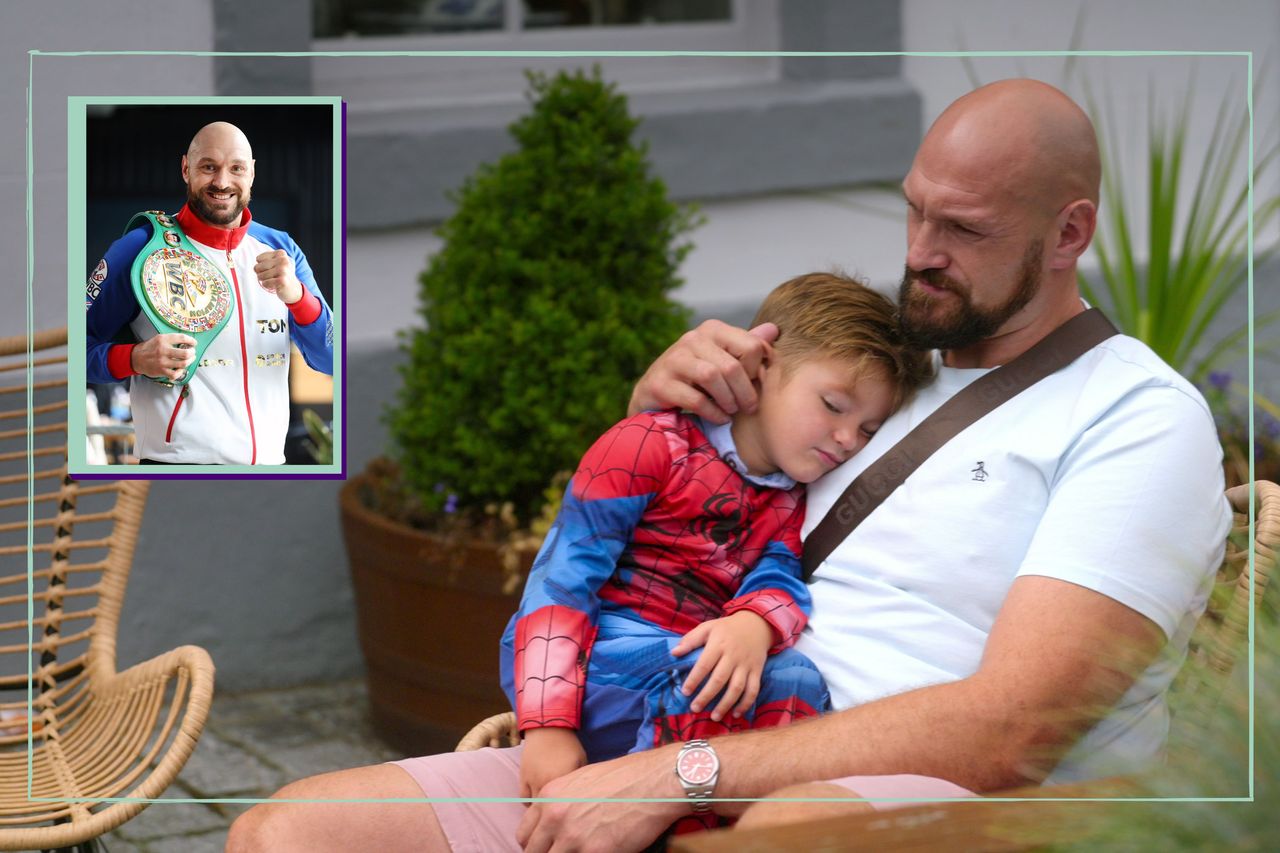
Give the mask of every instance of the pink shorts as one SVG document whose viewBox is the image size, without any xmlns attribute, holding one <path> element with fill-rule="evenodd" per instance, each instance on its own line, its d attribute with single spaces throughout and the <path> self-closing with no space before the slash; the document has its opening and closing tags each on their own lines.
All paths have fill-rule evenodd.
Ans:
<svg viewBox="0 0 1280 853">
<path fill-rule="evenodd" d="M 514 835 L 527 807 L 521 803 L 483 802 L 484 798 L 519 798 L 519 763 L 522 746 L 501 749 L 487 748 L 481 750 L 405 759 L 391 763 L 404 769 L 418 784 L 427 798 L 471 798 L 477 801 L 462 803 L 433 802 L 436 816 L 455 853 L 487 853 L 491 851 L 520 851 Z M 914 804 L 903 800 L 949 799 L 976 796 L 973 792 L 941 779 L 904 774 L 883 776 L 851 776 L 829 781 L 849 789 L 858 796 L 882 800 L 869 803 L 877 809 L 890 809 Z"/>
</svg>

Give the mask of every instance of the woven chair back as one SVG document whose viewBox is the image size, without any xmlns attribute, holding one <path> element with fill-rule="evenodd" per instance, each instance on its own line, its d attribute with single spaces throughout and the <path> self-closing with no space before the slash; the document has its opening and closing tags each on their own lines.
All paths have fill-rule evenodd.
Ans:
<svg viewBox="0 0 1280 853">
<path fill-rule="evenodd" d="M 67 410 L 66 329 L 37 332 L 29 362 L 27 336 L 0 338 L 0 750 L 26 748 L 28 687 L 33 708 L 32 724 L 37 742 L 47 736 L 51 726 L 64 735 L 76 725 L 84 707 L 89 681 L 114 674 L 116 628 L 148 484 L 144 482 L 78 482 L 66 476 Z M 29 449 L 28 412 L 32 421 Z"/>
<path fill-rule="evenodd" d="M 1280 485 L 1261 479 L 1252 484 L 1253 506 L 1250 506 L 1251 483 L 1228 489 L 1226 494 L 1233 510 L 1233 525 L 1228 537 L 1224 559 L 1215 579 L 1205 612 L 1198 622 L 1189 642 L 1187 659 L 1172 687 L 1170 702 L 1175 714 L 1170 739 L 1174 749 L 1194 749 L 1197 742 L 1209 733 L 1212 716 L 1232 674 L 1238 657 L 1247 646 L 1250 614 L 1255 614 L 1275 569 L 1280 546 Z M 1251 510 L 1255 524 L 1249 525 Z"/>
</svg>

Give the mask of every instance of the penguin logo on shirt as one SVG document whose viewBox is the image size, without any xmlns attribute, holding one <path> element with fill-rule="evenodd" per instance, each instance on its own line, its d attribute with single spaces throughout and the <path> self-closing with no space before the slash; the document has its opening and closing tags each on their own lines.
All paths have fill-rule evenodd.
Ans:
<svg viewBox="0 0 1280 853">
<path fill-rule="evenodd" d="M 975 468 L 971 469 L 971 473 L 973 474 L 972 481 L 984 482 L 988 479 L 989 475 L 984 466 L 984 461 L 978 461 Z"/>
</svg>

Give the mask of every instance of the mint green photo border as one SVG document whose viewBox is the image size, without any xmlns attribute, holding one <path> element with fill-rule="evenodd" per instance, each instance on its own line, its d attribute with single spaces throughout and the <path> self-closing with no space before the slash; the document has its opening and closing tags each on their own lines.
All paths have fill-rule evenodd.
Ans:
<svg viewBox="0 0 1280 853">
<path fill-rule="evenodd" d="M 207 476 L 295 476 L 299 479 L 343 473 L 343 377 L 345 352 L 342 347 L 345 312 L 342 257 L 344 248 L 342 98 L 331 96 L 283 96 L 277 97 L 225 96 L 157 96 L 153 97 L 105 96 L 70 96 L 67 100 L 67 134 L 68 376 L 68 470 L 77 475 L 83 474 L 142 477 L 148 474 Z M 81 355 L 85 338 L 85 311 L 79 309 L 83 302 L 83 269 L 87 269 L 86 246 L 86 109 L 92 105 L 137 106 L 193 106 L 268 105 L 327 105 L 331 107 L 333 228 L 331 240 L 335 277 L 331 307 L 335 348 L 332 411 L 334 461 L 328 464 L 236 465 L 89 465 L 84 442 L 72 439 L 86 434 L 85 362 Z"/>
<path fill-rule="evenodd" d="M 1118 50 L 1020 51 L 878 51 L 874 52 L 780 51 L 311 51 L 288 52 L 166 51 L 29 51 L 29 56 L 27 135 L 27 326 L 30 334 L 34 328 L 33 306 L 34 235 L 33 228 L 34 189 L 32 111 L 35 57 L 102 56 L 289 57 L 445 57 L 452 56 L 522 58 L 564 57 L 577 58 L 637 57 L 887 57 L 990 58 L 1001 57 L 1235 57 L 1247 60 L 1246 95 L 1250 134 L 1247 167 L 1247 280 L 1248 395 L 1251 401 L 1255 393 L 1254 360 L 1254 164 L 1253 51 L 1122 51 Z M 312 799 L 206 798 L 31 798 L 33 734 L 31 728 L 31 673 L 28 669 L 28 798 L 40 802 L 94 803 L 105 802 L 248 804 L 271 802 L 352 803 L 520 802 L 525 803 L 562 802 L 687 802 L 687 798 L 408 798 Z M 1255 613 L 1250 609 L 1247 634 L 1248 698 L 1248 795 L 1240 797 L 1047 797 L 1043 798 L 981 797 L 967 802 L 1255 802 L 1255 710 L 1254 703 Z M 32 641 L 33 598 L 31 504 L 28 514 L 28 646 Z M 932 803 L 940 801 L 926 798 L 813 798 L 809 802 L 842 802 L 851 800 L 871 802 Z M 1251 540 L 1255 535 L 1256 494 L 1250 489 L 1249 530 Z M 252 102 L 250 98 L 185 98 L 183 102 Z M 1250 446 L 1256 440 L 1253 406 L 1249 407 L 1248 422 Z M 1250 599 L 1254 598 L 1254 553 L 1248 555 L 1250 570 Z M 759 802 L 763 798 L 714 798 L 712 802 Z M 1252 454 L 1249 463 L 1250 482 L 1256 478 Z M 107 102 L 124 103 L 122 99 L 107 98 Z M 32 416 L 28 415 L 28 430 L 32 429 Z M 33 447 L 29 434 L 28 451 Z"/>
</svg>

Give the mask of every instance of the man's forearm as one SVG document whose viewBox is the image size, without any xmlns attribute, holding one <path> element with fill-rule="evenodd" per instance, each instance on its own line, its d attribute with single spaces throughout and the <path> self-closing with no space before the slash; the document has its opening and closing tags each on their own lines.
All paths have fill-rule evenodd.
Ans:
<svg viewBox="0 0 1280 853">
<path fill-rule="evenodd" d="M 991 707 L 1017 708 L 1017 703 L 994 696 L 990 685 L 975 678 L 919 689 L 842 712 L 781 727 L 713 738 L 722 765 L 714 798 L 761 798 L 789 784 L 848 776 L 911 773 L 939 777 L 976 791 L 997 790 L 1026 782 L 1027 778 L 1009 769 L 1020 765 L 1018 744 L 1028 742 L 1028 727 L 1007 725 Z M 634 843 L 648 841 L 690 810 L 674 772 L 680 744 L 674 744 L 587 766 L 547 785 L 544 796 L 570 798 L 611 798 L 607 801 L 550 803 L 531 806 L 522 826 L 521 838 L 556 839 L 571 850 L 580 838 L 604 839 L 622 849 L 636 849 Z M 719 802 L 714 810 L 725 817 L 740 814 L 750 804 Z M 671 798 L 669 802 L 637 804 L 636 799 Z"/>
<path fill-rule="evenodd" d="M 977 673 L 957 681 L 917 689 L 789 727 L 716 742 L 723 755 L 719 797 L 757 797 L 788 784 L 854 775 L 917 774 L 942 778 L 975 791 L 1000 790 L 1044 779 L 1075 740 L 1119 701 L 1137 677 L 1155 658 L 1166 639 L 1158 626 L 1137 612 L 1093 590 L 1049 577 L 1029 576 L 1015 580 L 988 639 Z"/>
<path fill-rule="evenodd" d="M 764 730 L 714 740 L 722 768 L 716 797 L 761 797 L 785 785 L 852 775 L 917 774 L 942 778 L 976 791 L 997 790 L 1028 783 L 1036 773 L 1025 765 L 1029 744 L 1043 738 L 1044 731 L 1031 720 L 1017 720 L 999 712 L 1000 702 L 973 679 L 922 688 L 782 728 Z M 727 811 L 725 803 L 718 810 Z"/>
</svg>

